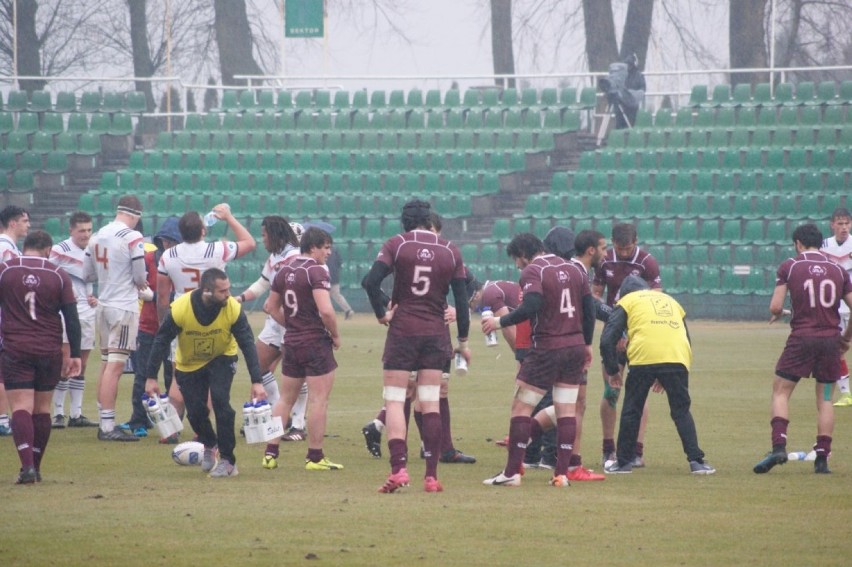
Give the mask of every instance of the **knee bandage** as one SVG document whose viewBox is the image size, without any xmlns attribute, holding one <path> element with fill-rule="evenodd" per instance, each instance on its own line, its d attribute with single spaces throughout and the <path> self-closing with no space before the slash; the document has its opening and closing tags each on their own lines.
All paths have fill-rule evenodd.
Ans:
<svg viewBox="0 0 852 567">
<path fill-rule="evenodd" d="M 576 403 L 580 389 L 577 388 L 554 386 L 552 390 L 552 395 L 554 403 L 567 404 L 572 404 Z"/>
<path fill-rule="evenodd" d="M 516 386 L 514 396 L 514 398 L 527 405 L 534 407 L 540 402 L 544 395 L 528 389 Z"/>
<path fill-rule="evenodd" d="M 406 398 L 406 388 L 402 387 L 390 386 L 384 386 L 383 391 L 383 399 L 387 401 L 398 402 L 405 402 Z"/>
<path fill-rule="evenodd" d="M 437 402 L 440 398 L 440 386 L 436 385 L 417 385 L 417 392 L 418 400 L 422 402 Z"/>
<path fill-rule="evenodd" d="M 606 382 L 603 397 L 613 409 L 616 407 L 620 394 L 620 388 L 613 388 Z"/>
<path fill-rule="evenodd" d="M 109 352 L 107 356 L 107 363 L 118 363 L 125 364 L 129 357 L 129 353 L 125 352 Z"/>
</svg>

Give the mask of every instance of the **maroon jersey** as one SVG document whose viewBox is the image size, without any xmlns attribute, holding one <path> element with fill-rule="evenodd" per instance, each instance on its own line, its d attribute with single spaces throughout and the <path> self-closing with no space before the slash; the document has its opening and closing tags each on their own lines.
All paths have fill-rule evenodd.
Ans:
<svg viewBox="0 0 852 567">
<path fill-rule="evenodd" d="M 783 262 L 777 270 L 776 285 L 786 285 L 790 294 L 792 310 L 791 327 L 791 336 L 816 337 L 830 337 L 839 335 L 840 316 L 838 310 L 843 297 L 852 291 L 852 285 L 848 272 L 817 251 L 807 251 Z"/>
<path fill-rule="evenodd" d="M 520 280 L 521 289 L 524 294 L 537 293 L 542 295 L 544 302 L 540 310 L 530 319 L 532 334 L 532 348 L 547 350 L 585 344 L 582 326 L 583 316 L 583 298 L 591 293 L 587 276 L 572 263 L 550 253 L 536 258 L 522 270 Z"/>
<path fill-rule="evenodd" d="M 482 308 L 489 307 L 495 313 L 506 306 L 511 312 L 519 306 L 521 298 L 520 286 L 514 282 L 502 280 L 500 281 L 486 281 L 482 289 L 481 304 Z"/>
<path fill-rule="evenodd" d="M 459 250 L 455 245 L 427 230 L 414 230 L 393 237 L 384 243 L 376 259 L 390 267 L 394 276 L 392 303 L 397 307 L 389 326 L 400 335 L 419 336 L 445 334 L 447 330 L 444 321 L 444 312 L 451 279 L 465 279 L 465 270 Z"/>
<path fill-rule="evenodd" d="M 47 258 L 22 256 L 0 264 L 0 306 L 2 310 L 2 332 L 4 348 L 12 351 L 36 355 L 53 355 L 59 351 L 62 343 L 63 329 L 60 311 L 62 305 L 76 303 L 72 281 L 68 273 L 53 264 Z"/>
<path fill-rule="evenodd" d="M 596 285 L 605 286 L 607 290 L 606 303 L 613 307 L 617 299 L 617 294 L 624 279 L 629 275 L 635 275 L 647 281 L 651 289 L 662 289 L 659 265 L 654 257 L 637 246 L 632 257 L 628 260 L 618 260 L 614 249 L 610 248 L 605 255 L 601 265 L 596 271 L 593 282 Z"/>
<path fill-rule="evenodd" d="M 328 269 L 323 265 L 317 263 L 313 258 L 298 256 L 281 266 L 274 279 L 270 288 L 281 296 L 285 320 L 286 342 L 289 346 L 310 348 L 319 340 L 330 340 L 313 297 L 313 290 L 317 289 L 330 290 L 330 279 Z"/>
</svg>

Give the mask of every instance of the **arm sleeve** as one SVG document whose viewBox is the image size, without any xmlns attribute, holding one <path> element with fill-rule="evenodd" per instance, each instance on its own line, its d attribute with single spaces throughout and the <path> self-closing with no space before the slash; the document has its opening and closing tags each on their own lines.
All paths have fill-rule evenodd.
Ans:
<svg viewBox="0 0 852 567">
<path fill-rule="evenodd" d="M 619 367 L 616 349 L 617 344 L 627 327 L 627 315 L 622 307 L 616 306 L 613 310 L 605 326 L 601 337 L 600 346 L 600 353 L 602 357 L 604 368 L 608 374 L 613 374 L 617 372 Z"/>
<path fill-rule="evenodd" d="M 596 318 L 601 321 L 606 322 L 612 312 L 613 308 L 605 303 L 601 300 L 599 298 L 595 298 L 595 304 Z"/>
<path fill-rule="evenodd" d="M 262 374 L 260 369 L 258 356 L 251 327 L 244 312 L 241 310 L 239 317 L 232 327 L 231 330 L 244 356 L 249 373 L 252 384 L 262 383 Z"/>
<path fill-rule="evenodd" d="M 368 296 L 376 318 L 381 319 L 386 314 L 387 301 L 383 302 L 383 298 L 387 297 L 381 290 L 381 283 L 390 273 L 390 267 L 382 262 L 376 261 L 373 264 L 369 272 L 363 279 L 361 284 Z"/>
<path fill-rule="evenodd" d="M 169 311 L 166 315 L 154 339 L 149 356 L 148 361 L 139 361 L 143 366 L 146 378 L 151 378 L 156 379 L 163 360 L 169 355 L 171 343 L 178 334 L 180 330 Z"/>
<path fill-rule="evenodd" d="M 544 303 L 544 299 L 542 295 L 538 293 L 525 293 L 522 302 L 517 309 L 506 315 L 500 317 L 500 326 L 502 327 L 515 325 L 521 322 L 529 319 L 540 310 Z"/>
<path fill-rule="evenodd" d="M 136 258 L 132 258 L 131 261 L 132 278 L 134 283 L 137 287 L 141 287 L 147 284 L 147 275 L 144 257 L 140 257 Z"/>
<path fill-rule="evenodd" d="M 470 310 L 468 306 L 468 299 L 465 279 L 461 278 L 451 279 L 451 287 L 454 298 L 456 309 L 456 319 L 459 340 L 468 338 L 470 323 Z"/>
<path fill-rule="evenodd" d="M 583 296 L 583 319 L 582 326 L 584 339 L 587 346 L 592 344 L 594 334 L 594 330 L 596 322 L 596 309 L 594 297 L 590 294 Z"/>
<path fill-rule="evenodd" d="M 80 358 L 81 354 L 81 344 L 82 332 L 78 314 L 76 301 L 73 303 L 66 303 L 61 306 L 61 310 L 64 320 L 66 333 L 68 338 L 70 349 L 70 356 L 73 358 Z"/>
</svg>

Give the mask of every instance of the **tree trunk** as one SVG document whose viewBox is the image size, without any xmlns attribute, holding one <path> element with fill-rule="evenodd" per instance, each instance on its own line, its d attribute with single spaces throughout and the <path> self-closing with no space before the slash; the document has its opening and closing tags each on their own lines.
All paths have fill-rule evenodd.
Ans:
<svg viewBox="0 0 852 567">
<path fill-rule="evenodd" d="M 590 71 L 607 71 L 610 63 L 616 61 L 618 53 L 611 0 L 583 0 L 584 18 L 586 41 L 586 52 Z"/>
<path fill-rule="evenodd" d="M 38 9 L 38 2 L 34 0 L 17 3 L 18 59 L 18 65 L 17 74 L 25 76 L 41 76 L 41 60 L 40 56 L 41 42 L 36 31 L 36 13 Z M 43 80 L 19 80 L 19 88 L 30 93 L 36 90 L 42 90 L 47 82 Z"/>
<path fill-rule="evenodd" d="M 151 77 L 153 73 L 153 67 L 148 40 L 147 19 L 146 10 L 147 4 L 146 0 L 127 0 L 130 19 L 130 29 L 134 76 L 139 77 Z M 145 93 L 147 110 L 152 112 L 155 108 L 155 100 L 153 94 L 152 84 L 148 81 L 136 81 L 136 90 Z"/>
<path fill-rule="evenodd" d="M 740 68 L 767 67 L 766 42 L 764 23 L 764 19 L 767 0 L 729 0 L 729 56 L 731 69 Z M 768 80 L 767 73 L 731 73 L 731 85 L 747 82 L 755 83 Z"/>
<path fill-rule="evenodd" d="M 621 45 L 620 56 L 622 60 L 628 56 L 635 53 L 639 60 L 639 68 L 644 69 L 652 24 L 654 0 L 630 0 L 628 7 Z"/>
<path fill-rule="evenodd" d="M 235 80 L 233 75 L 260 75 L 264 73 L 253 57 L 252 48 L 253 40 L 247 16 L 245 0 L 214 0 L 215 20 L 215 26 L 222 79 L 222 83 L 226 85 L 240 85 L 245 84 L 244 80 Z"/>
<path fill-rule="evenodd" d="M 512 25 L 512 0 L 491 0 L 491 19 L 492 53 L 495 75 L 511 75 L 515 73 L 513 48 Z M 506 84 L 505 79 L 495 78 L 496 85 L 511 88 L 515 87 L 515 80 L 513 76 Z"/>
</svg>

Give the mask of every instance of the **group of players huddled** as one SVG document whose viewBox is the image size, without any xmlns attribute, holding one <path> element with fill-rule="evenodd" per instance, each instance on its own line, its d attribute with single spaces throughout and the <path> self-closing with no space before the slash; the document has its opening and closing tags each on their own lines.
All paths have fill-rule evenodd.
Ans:
<svg viewBox="0 0 852 567">
<path fill-rule="evenodd" d="M 263 218 L 260 236 L 269 255 L 255 284 L 238 293 L 230 288 L 226 263 L 254 251 L 257 242 L 224 203 L 213 207 L 211 216 L 227 224 L 233 240 L 205 241 L 208 224 L 198 211 L 167 219 L 148 243 L 139 230 L 143 205 L 131 194 L 118 200 L 115 219 L 94 233 L 91 215 L 78 211 L 69 217 L 70 237 L 56 245 L 45 231 L 30 231 L 28 211 L 11 205 L 0 212 L 0 435 L 12 435 L 21 463 L 17 484 L 40 482 L 41 464 L 52 428 L 97 427 L 98 440 L 135 442 L 151 428 L 141 399 L 160 395 L 158 372 L 164 366 L 164 391 L 181 418 L 185 415 L 204 451 L 200 468 L 214 478 L 236 476 L 235 415 L 229 396 L 240 350 L 251 378 L 250 397 L 272 404 L 272 415 L 292 424 L 285 434 L 266 443 L 262 468 L 278 468 L 279 442 L 307 439 L 306 470 L 342 470 L 323 453 L 328 403 L 337 365 L 333 352 L 341 346 L 327 261 L 332 252 L 331 228 L 323 223 L 299 225 L 275 214 Z M 666 390 L 692 474 L 713 474 L 698 446 L 687 387 L 691 351 L 682 307 L 663 292 L 657 260 L 639 247 L 635 225 L 614 224 L 611 249 L 600 232 L 553 227 L 543 241 L 528 232 L 514 236 L 506 251 L 520 271 L 519 281 L 479 281 L 465 266 L 458 247 L 441 236 L 441 219 L 427 201 L 411 200 L 401 209 L 402 232 L 385 241 L 362 284 L 378 323 L 388 327 L 383 356 L 383 410 L 362 430 L 369 453 L 381 458 L 381 435 L 386 430 L 391 472 L 378 492 L 391 493 L 409 484 L 407 432 L 411 409 L 420 433 L 425 492 L 441 492 L 437 463 L 476 463 L 476 459 L 453 447 L 448 392 L 451 359 L 470 364 L 469 332 L 472 310 L 491 310 L 481 323 L 483 334 L 501 331 L 519 363 L 511 409 L 506 468 L 483 484 L 518 487 L 525 467 L 553 469 L 552 486 L 565 487 L 572 481 L 600 481 L 606 478 L 583 465 L 580 451 L 595 320 L 607 321 L 602 340 L 604 391 L 600 406 L 603 435 L 601 464 L 605 473 L 624 473 L 645 465 L 643 446 L 647 389 Z M 815 446 L 815 472 L 826 473 L 833 429 L 833 387 L 840 380 L 839 407 L 852 404 L 843 356 L 852 334 L 847 324 L 852 299 L 851 213 L 838 208 L 830 219 L 833 236 L 825 241 L 816 225 L 801 225 L 791 235 L 797 255 L 780 265 L 770 311 L 780 317 L 789 290 L 792 332 L 774 373 L 771 453 L 753 468 L 761 474 L 786 461 L 787 401 L 799 379 L 813 375 L 817 382 L 818 434 Z M 97 388 L 98 422 L 82 416 L 85 368 L 97 334 L 101 358 Z M 117 385 L 131 358 L 135 372 L 129 421 L 116 424 Z M 241 305 L 267 293 L 265 324 L 256 341 Z M 616 448 L 616 405 L 627 365 L 626 400 Z M 659 320 L 663 317 L 674 334 L 659 341 Z M 71 393 L 69 420 L 65 415 L 65 392 Z M 390 275 L 393 282 L 390 296 L 381 287 Z M 449 326 L 454 322 L 458 335 L 454 346 Z M 281 361 L 280 389 L 274 373 Z M 177 434 L 160 442 L 177 443 Z"/>
</svg>

